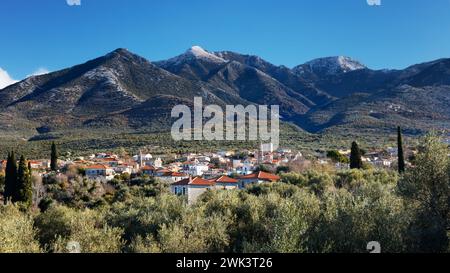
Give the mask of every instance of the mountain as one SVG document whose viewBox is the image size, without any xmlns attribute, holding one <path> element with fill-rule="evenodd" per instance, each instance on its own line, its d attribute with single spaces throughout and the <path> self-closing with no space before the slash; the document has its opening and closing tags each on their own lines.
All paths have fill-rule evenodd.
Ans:
<svg viewBox="0 0 450 273">
<path fill-rule="evenodd" d="M 220 53 L 211 53 L 197 46 L 196 45 L 182 54 L 174 58 L 168 60 L 154 63 L 159 67 L 186 79 L 202 81 L 202 83 L 219 88 L 229 94 L 241 97 L 246 100 L 257 104 L 274 105 L 280 105 L 281 114 L 288 119 L 293 119 L 305 113 L 316 104 L 300 92 L 298 92 L 278 81 L 276 78 L 255 66 L 235 57 L 230 54 Z"/>
<path fill-rule="evenodd" d="M 415 67 L 409 68 L 408 72 L 409 71 L 413 70 L 417 72 L 408 74 L 413 74 L 402 81 L 414 86 L 421 87 L 427 86 L 431 86 L 450 85 L 450 59 L 443 59 L 435 62 L 427 63 L 419 68 Z"/>
<path fill-rule="evenodd" d="M 320 105 L 329 102 L 333 99 L 330 95 L 318 89 L 312 84 L 308 82 L 298 75 L 292 70 L 284 66 L 277 66 L 257 56 L 241 54 L 229 51 L 215 52 L 215 54 L 220 57 L 229 60 L 235 61 L 248 66 L 253 67 L 275 79 L 280 83 L 293 90 L 293 91 L 302 95 L 312 102 L 313 104 L 308 106 Z"/>
<path fill-rule="evenodd" d="M 41 126 L 57 128 L 62 127 L 82 126 L 85 121 L 101 116 L 109 115 L 139 107 L 148 100 L 156 96 L 161 95 L 190 99 L 196 96 L 204 97 L 205 103 L 225 105 L 227 103 L 243 103 L 242 99 L 206 85 L 177 76 L 124 49 L 118 49 L 104 56 L 70 68 L 45 75 L 32 77 L 0 91 L 0 107 L 18 117 L 24 118 Z"/>
<path fill-rule="evenodd" d="M 396 87 L 373 93 L 356 93 L 315 109 L 306 114 L 302 119 L 303 128 L 311 132 L 330 132 L 338 134 L 347 134 L 351 132 L 357 132 L 362 135 L 376 135 L 392 133 L 395 127 L 401 125 L 406 132 L 412 135 L 422 134 L 432 129 L 441 129 L 448 130 L 450 127 L 450 86 L 437 86 L 415 87 L 408 85 L 401 85 Z"/>
<path fill-rule="evenodd" d="M 118 49 L 106 55 L 66 69 L 43 75 L 31 77 L 0 90 L 0 129 L 5 134 L 16 132 L 25 137 L 77 130 L 100 130 L 107 131 L 122 130 L 128 132 L 168 131 L 173 120 L 170 115 L 172 107 L 179 104 L 191 105 L 195 96 L 203 97 L 204 104 L 216 104 L 220 106 L 242 104 L 280 105 L 282 118 L 311 133 L 331 133 L 346 134 L 350 132 L 378 135 L 393 131 L 400 124 L 411 134 L 418 134 L 433 128 L 450 129 L 450 59 L 442 59 L 411 66 L 402 70 L 373 70 L 348 57 L 330 57 L 317 59 L 292 68 L 275 65 L 257 56 L 228 51 L 212 52 L 195 46 L 178 56 L 164 61 L 151 62 L 124 49 Z"/>
<path fill-rule="evenodd" d="M 343 56 L 335 56 L 333 57 L 319 58 L 293 68 L 294 73 L 299 75 L 310 74 L 314 74 L 320 77 L 332 75 L 341 74 L 362 69 L 366 69 L 367 67 L 359 62 L 349 57 Z"/>
<path fill-rule="evenodd" d="M 203 80 L 209 76 L 211 72 L 219 69 L 223 65 L 227 63 L 228 61 L 217 56 L 205 50 L 198 46 L 193 46 L 184 53 L 168 60 L 155 63 L 157 65 L 161 68 L 188 79 L 195 80 Z"/>
<path fill-rule="evenodd" d="M 347 132 L 356 130 L 362 134 L 383 134 L 391 132 L 396 126 L 401 125 L 408 133 L 417 135 L 433 129 L 449 130 L 450 126 L 450 59 L 441 59 L 411 66 L 403 70 L 374 70 L 363 68 L 343 73 L 338 73 L 315 80 L 315 86 L 338 98 L 338 99 L 330 103 L 316 107 L 300 118 L 303 128 L 311 132 Z"/>
</svg>

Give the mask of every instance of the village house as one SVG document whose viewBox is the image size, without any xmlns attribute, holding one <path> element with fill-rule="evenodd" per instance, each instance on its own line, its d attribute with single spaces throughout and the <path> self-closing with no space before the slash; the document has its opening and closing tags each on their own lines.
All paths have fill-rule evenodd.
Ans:
<svg viewBox="0 0 450 273">
<path fill-rule="evenodd" d="M 206 172 L 209 170 L 209 165 L 205 163 L 201 163 L 197 160 L 193 160 L 195 161 L 188 161 L 183 163 L 183 169 L 184 171 L 192 176 L 201 176 Z"/>
<path fill-rule="evenodd" d="M 150 154 L 146 154 L 142 156 L 142 160 L 145 161 L 149 161 L 153 159 L 153 156 Z"/>
<path fill-rule="evenodd" d="M 122 164 L 123 164 L 123 162 L 117 158 L 109 157 L 105 157 L 107 158 L 99 158 L 94 161 L 98 163 L 99 164 L 104 165 L 114 168 L 112 167 L 116 167 Z"/>
<path fill-rule="evenodd" d="M 212 179 L 216 177 L 217 177 L 228 174 L 227 173 L 226 170 L 222 169 L 211 169 L 203 173 L 203 178 L 208 179 Z"/>
<path fill-rule="evenodd" d="M 149 166 L 153 166 L 153 156 L 150 154 L 138 154 L 140 155 L 135 155 L 132 157 L 133 161 L 139 164 L 140 166 L 140 167 L 148 165 Z"/>
<path fill-rule="evenodd" d="M 233 159 L 232 162 L 232 167 L 233 169 L 237 169 L 241 167 L 242 165 L 242 161 L 239 159 Z"/>
<path fill-rule="evenodd" d="M 223 164 L 227 163 L 227 158 L 223 157 L 219 155 L 218 155 L 214 157 L 213 157 L 211 161 L 213 162 L 217 162 L 219 164 Z"/>
<path fill-rule="evenodd" d="M 257 160 L 253 158 L 247 158 L 238 165 L 233 164 L 233 168 L 232 173 L 235 173 L 243 175 L 250 174 L 252 173 L 255 167 L 256 163 Z"/>
<path fill-rule="evenodd" d="M 271 153 L 267 154 L 266 154 L 260 158 L 260 163 L 267 163 L 271 164 L 272 163 L 274 159 L 274 155 Z"/>
<path fill-rule="evenodd" d="M 161 169 L 157 169 L 154 176 L 159 177 L 161 177 L 167 175 L 169 173 L 171 173 L 171 171 L 165 168 L 159 168 Z"/>
<path fill-rule="evenodd" d="M 211 162 L 211 158 L 207 156 L 198 156 L 196 159 L 199 161 L 197 162 L 203 163 L 207 163 Z"/>
<path fill-rule="evenodd" d="M 144 175 L 151 176 L 155 176 L 156 172 L 156 168 L 155 167 L 146 165 L 141 168 L 141 174 Z"/>
<path fill-rule="evenodd" d="M 175 163 L 172 163 L 168 165 L 167 164 L 167 169 L 171 171 L 172 172 L 180 172 L 182 169 L 181 163 L 177 162 L 173 162 Z"/>
<path fill-rule="evenodd" d="M 113 169 L 107 166 L 99 164 L 96 165 L 92 165 L 85 168 L 85 173 L 87 177 L 92 178 L 100 178 L 104 179 L 107 181 L 113 180 L 115 173 Z"/>
<path fill-rule="evenodd" d="M 238 189 L 239 185 L 238 184 L 239 181 L 236 179 L 226 176 L 223 175 L 215 179 L 213 179 L 209 180 L 215 183 L 215 188 L 218 189 L 230 190 L 234 189 Z"/>
<path fill-rule="evenodd" d="M 209 189 L 211 189 L 215 186 L 215 182 L 198 177 L 194 178 L 190 177 L 172 184 L 171 187 L 172 192 L 177 195 L 181 195 L 186 197 L 189 204 L 194 203 L 200 195 Z"/>
<path fill-rule="evenodd" d="M 258 172 L 250 174 L 239 177 L 238 176 L 239 185 L 239 189 L 243 189 L 247 186 L 253 184 L 259 184 L 269 182 L 276 182 L 280 180 L 279 176 L 273 174 L 260 171 Z"/>
<path fill-rule="evenodd" d="M 50 167 L 50 162 L 47 160 L 39 161 L 41 160 L 30 160 L 29 162 L 32 169 L 35 170 L 42 170 L 49 169 Z"/>
<path fill-rule="evenodd" d="M 134 171 L 132 167 L 127 164 L 124 164 L 116 166 L 113 169 L 115 173 L 122 174 L 130 174 L 134 173 Z"/>
<path fill-rule="evenodd" d="M 163 166 L 163 162 L 161 158 L 158 158 L 156 159 L 152 162 L 154 167 L 157 168 L 161 168 Z"/>
<path fill-rule="evenodd" d="M 190 205 L 197 200 L 199 196 L 208 190 L 217 189 L 233 190 L 238 188 L 238 180 L 226 176 L 222 176 L 215 179 L 208 180 L 200 177 L 194 177 L 196 178 L 189 177 L 172 184 L 171 187 L 172 192 L 177 195 L 181 195 L 186 197 Z"/>
<path fill-rule="evenodd" d="M 391 168 L 392 164 L 393 166 L 393 161 L 389 160 L 390 159 L 385 159 L 379 158 L 379 159 L 372 162 L 373 164 L 374 165 L 378 167 L 387 168 Z"/>
<path fill-rule="evenodd" d="M 101 159 L 109 158 L 113 158 L 117 159 L 118 157 L 117 155 L 109 153 L 98 153 L 94 155 L 93 154 L 94 158 Z M 92 156 L 91 157 L 92 159 Z"/>
<path fill-rule="evenodd" d="M 157 178 L 162 181 L 170 184 L 189 178 L 189 175 L 184 173 L 176 172 L 167 172 Z"/>
<path fill-rule="evenodd" d="M 145 159 L 150 160 L 152 159 L 151 154 L 149 157 L 145 157 L 145 155 L 135 155 L 131 157 L 133 158 L 132 159 L 136 162 L 137 162 L 141 161 L 141 157 L 142 159 L 142 161 L 146 161 Z"/>
<path fill-rule="evenodd" d="M 122 165 L 124 165 L 129 166 L 127 167 L 131 168 L 132 173 L 130 174 L 134 174 L 139 173 L 140 169 L 141 166 L 137 162 L 131 161 L 132 162 L 127 162 Z"/>
</svg>

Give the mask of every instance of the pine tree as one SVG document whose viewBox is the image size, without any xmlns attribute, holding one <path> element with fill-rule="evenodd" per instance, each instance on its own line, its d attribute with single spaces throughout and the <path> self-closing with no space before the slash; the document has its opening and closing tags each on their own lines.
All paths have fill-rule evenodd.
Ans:
<svg viewBox="0 0 450 273">
<path fill-rule="evenodd" d="M 399 173 L 404 173 L 405 171 L 405 162 L 404 155 L 403 144 L 401 128 L 399 125 L 398 130 L 398 143 L 397 141 L 398 149 L 398 169 Z"/>
<path fill-rule="evenodd" d="M 19 166 L 17 174 L 17 181 L 18 193 L 19 195 L 17 201 L 20 202 L 24 203 L 26 207 L 30 207 L 32 204 L 32 184 L 30 172 L 28 168 L 28 165 L 26 161 L 24 156 L 22 155 L 20 159 Z"/>
<path fill-rule="evenodd" d="M 5 174 L 5 193 L 4 195 L 5 203 L 7 203 L 7 201 L 15 202 L 17 199 L 18 194 L 17 193 L 17 165 L 15 157 L 13 150 L 12 152 L 8 154 L 7 167 L 6 165 Z"/>
<path fill-rule="evenodd" d="M 51 148 L 51 170 L 56 172 L 57 170 L 57 163 L 58 159 L 57 150 L 55 143 L 53 141 Z"/>
<path fill-rule="evenodd" d="M 357 143 L 355 142 L 352 143 L 352 144 L 350 160 L 350 168 L 353 169 L 362 169 L 363 165 L 361 157 L 361 151 Z"/>
</svg>

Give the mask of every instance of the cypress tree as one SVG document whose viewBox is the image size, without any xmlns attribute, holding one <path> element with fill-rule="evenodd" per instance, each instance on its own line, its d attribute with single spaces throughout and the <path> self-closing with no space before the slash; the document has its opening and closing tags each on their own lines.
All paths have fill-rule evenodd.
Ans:
<svg viewBox="0 0 450 273">
<path fill-rule="evenodd" d="M 399 125 L 398 130 L 398 139 L 397 143 L 398 147 L 398 170 L 400 174 L 405 172 L 405 162 L 404 155 L 403 144 L 401 128 Z"/>
<path fill-rule="evenodd" d="M 20 159 L 18 171 L 17 175 L 18 197 L 17 201 L 23 203 L 27 206 L 25 207 L 30 207 L 32 204 L 32 185 L 30 172 L 28 168 L 28 165 L 26 161 L 24 156 L 22 155 Z"/>
<path fill-rule="evenodd" d="M 17 193 L 17 164 L 13 150 L 12 152 L 8 154 L 7 167 L 6 165 L 5 174 L 5 193 L 4 195 L 5 203 L 9 200 L 13 202 L 16 202 L 18 194 Z"/>
<path fill-rule="evenodd" d="M 57 153 L 57 149 L 55 144 L 53 141 L 51 148 L 51 170 L 56 172 L 57 170 L 57 162 L 58 158 Z"/>
<path fill-rule="evenodd" d="M 12 198 L 13 195 L 15 191 L 14 188 L 15 184 L 13 180 L 12 182 L 11 175 L 11 154 L 12 153 L 8 152 L 7 161 L 5 171 L 5 180 L 4 199 L 4 203 L 6 204 L 9 199 Z"/>
<path fill-rule="evenodd" d="M 350 164 L 350 168 L 353 169 L 362 169 L 363 165 L 361 157 L 361 151 L 357 143 L 353 141 L 351 149 Z"/>
</svg>

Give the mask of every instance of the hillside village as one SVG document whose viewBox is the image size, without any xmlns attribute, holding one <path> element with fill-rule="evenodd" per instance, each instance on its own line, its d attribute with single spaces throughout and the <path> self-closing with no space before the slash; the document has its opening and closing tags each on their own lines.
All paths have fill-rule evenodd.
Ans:
<svg viewBox="0 0 450 273">
<path fill-rule="evenodd" d="M 292 165 L 305 165 L 313 163 L 341 170 L 349 168 L 348 160 L 351 150 L 345 150 L 335 151 L 344 159 L 338 160 L 330 156 L 330 152 L 319 151 L 306 155 L 299 151 L 281 148 L 275 151 L 272 144 L 265 144 L 252 151 L 224 151 L 200 153 L 189 153 L 177 155 L 154 155 L 140 151 L 140 153 L 132 156 L 105 152 L 72 158 L 59 158 L 58 163 L 58 171 L 57 175 L 61 176 L 70 171 L 76 169 L 86 178 L 101 183 L 106 183 L 119 176 L 126 175 L 132 177 L 151 177 L 169 185 L 173 194 L 186 196 L 189 203 L 193 203 L 202 193 L 210 189 L 223 189 L 228 190 L 245 188 L 249 184 L 278 182 L 281 178 L 276 174 Z M 389 147 L 385 149 L 369 151 L 361 158 L 364 163 L 375 168 L 395 168 L 397 157 L 397 148 Z M 44 178 L 54 173 L 50 171 L 50 159 L 30 160 L 29 162 L 34 174 Z M 4 170 L 6 166 L 6 159 L 0 162 L 0 169 Z"/>
</svg>

